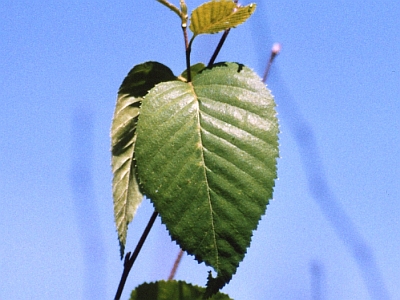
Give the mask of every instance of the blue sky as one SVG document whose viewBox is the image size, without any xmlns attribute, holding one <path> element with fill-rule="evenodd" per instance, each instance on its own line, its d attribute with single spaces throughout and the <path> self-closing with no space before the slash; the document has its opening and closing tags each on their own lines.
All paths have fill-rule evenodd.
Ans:
<svg viewBox="0 0 400 300">
<path fill-rule="evenodd" d="M 279 175 L 274 196 L 253 238 L 252 244 L 232 281 L 224 290 L 234 299 L 311 299 L 320 285 L 321 299 L 378 299 L 387 296 L 394 300 L 400 297 L 400 202 L 400 17 L 400 2 L 394 0 L 316 1 L 271 1 L 259 3 L 255 15 L 245 24 L 232 31 L 218 60 L 242 62 L 262 74 L 272 43 L 280 42 L 283 48 L 274 65 L 268 83 L 275 96 L 281 121 Z M 144 0 L 109 2 L 81 1 L 34 2 L 4 0 L 0 8 L 0 214 L 0 299 L 113 299 L 122 270 L 112 208 L 109 130 L 118 88 L 127 72 L 136 64 L 151 60 L 162 62 L 178 74 L 185 68 L 183 41 L 178 18 L 154 0 Z M 127 299 L 130 291 L 140 282 L 167 278 L 178 251 L 158 219 L 130 275 L 122 299 Z M 201 285 L 205 285 L 208 268 L 193 261 L 192 257 L 185 256 L 176 277 Z M 129 230 L 127 249 L 132 251 L 152 211 L 151 205 L 145 200 Z M 191 62 L 207 62 L 220 36 L 214 35 L 196 38 Z M 84 177 L 93 188 L 87 190 L 78 188 Z M 203 1 L 186 0 L 190 10 Z M 370 284 L 381 279 L 382 284 Z"/>
</svg>

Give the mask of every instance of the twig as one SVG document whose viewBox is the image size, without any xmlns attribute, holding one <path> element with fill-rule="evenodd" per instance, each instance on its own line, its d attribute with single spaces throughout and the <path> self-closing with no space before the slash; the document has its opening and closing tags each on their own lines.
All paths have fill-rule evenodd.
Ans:
<svg viewBox="0 0 400 300">
<path fill-rule="evenodd" d="M 209 68 L 214 64 L 215 60 L 219 53 L 230 31 L 230 29 L 226 29 L 228 30 L 225 30 L 214 52 L 209 62 L 207 67 Z M 234 0 L 234 3 L 237 4 L 238 2 L 238 0 Z"/>
<path fill-rule="evenodd" d="M 214 52 L 209 62 L 207 67 L 209 68 L 214 64 L 215 60 L 221 49 L 230 31 L 230 29 L 226 29 L 228 30 L 225 30 Z"/>
<path fill-rule="evenodd" d="M 181 249 L 175 261 L 172 269 L 168 278 L 168 280 L 173 280 L 175 276 L 177 270 L 183 255 L 184 251 Z"/>
<path fill-rule="evenodd" d="M 191 40 L 190 43 L 188 39 L 187 26 L 188 15 L 187 12 L 187 8 L 186 4 L 184 0 L 180 0 L 181 12 L 182 10 L 181 17 L 181 22 L 182 22 L 181 26 L 183 31 L 185 47 L 186 62 L 187 74 L 187 82 L 191 82 L 190 61 L 191 45 L 194 38 L 193 36 Z"/>
<path fill-rule="evenodd" d="M 158 215 L 158 211 L 154 211 L 136 247 L 134 252 L 133 253 L 131 257 L 130 252 L 127 253 L 124 260 L 124 268 L 118 288 L 114 300 L 119 300 L 122 294 L 123 289 L 130 271 L 143 245 L 153 225 L 155 220 Z"/>
<path fill-rule="evenodd" d="M 274 59 L 279 54 L 281 50 L 281 45 L 278 43 L 274 43 L 272 47 L 270 57 L 266 68 L 264 74 L 263 79 L 263 83 L 266 83 L 267 78 L 271 67 Z"/>
<path fill-rule="evenodd" d="M 193 37 L 190 42 L 189 44 L 188 39 L 187 28 L 186 26 L 182 26 L 184 36 L 185 44 L 186 63 L 187 73 L 187 82 L 191 82 L 190 62 L 191 45 L 193 40 Z"/>
</svg>

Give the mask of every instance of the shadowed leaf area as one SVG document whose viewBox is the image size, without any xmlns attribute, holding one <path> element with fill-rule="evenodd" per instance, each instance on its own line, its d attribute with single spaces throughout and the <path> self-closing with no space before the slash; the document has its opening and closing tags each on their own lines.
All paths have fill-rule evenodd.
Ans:
<svg viewBox="0 0 400 300">
<path fill-rule="evenodd" d="M 247 67 L 234 63 L 222 63 L 201 72 L 194 77 L 192 83 L 177 81 L 170 81 L 157 84 L 144 98 L 137 127 L 136 155 L 138 175 L 143 193 L 151 199 L 174 240 L 188 253 L 194 255 L 197 260 L 213 267 L 217 274 L 216 279 L 209 275 L 206 295 L 212 295 L 229 282 L 243 258 L 250 244 L 252 235 L 272 196 L 276 172 L 276 160 L 278 156 L 278 126 L 273 97 L 257 75 Z"/>
<path fill-rule="evenodd" d="M 116 106 L 112 123 L 111 134 L 112 167 L 113 177 L 113 187 L 114 213 L 120 247 L 121 258 L 123 257 L 126 240 L 128 224 L 132 221 L 134 215 L 143 197 L 139 189 L 136 176 L 136 169 L 134 159 L 136 136 L 136 128 L 142 97 L 146 95 L 148 91 L 160 82 L 172 80 L 176 79 L 172 72 L 168 67 L 156 62 L 148 62 L 136 66 L 132 69 L 124 80 L 119 90 Z"/>
<path fill-rule="evenodd" d="M 199 73 L 207 67 L 202 63 L 198 63 L 196 64 L 191 66 L 190 69 L 191 74 L 192 78 L 196 76 Z M 182 72 L 182 73 L 178 78 L 183 81 L 187 82 L 187 70 L 186 70 Z"/>
<path fill-rule="evenodd" d="M 159 281 L 151 283 L 145 283 L 137 287 L 131 294 L 130 300 L 202 300 L 205 292 L 205 288 L 194 286 L 183 281 Z M 221 293 L 216 293 L 218 294 L 213 295 L 212 300 L 233 300 L 225 294 Z"/>
</svg>

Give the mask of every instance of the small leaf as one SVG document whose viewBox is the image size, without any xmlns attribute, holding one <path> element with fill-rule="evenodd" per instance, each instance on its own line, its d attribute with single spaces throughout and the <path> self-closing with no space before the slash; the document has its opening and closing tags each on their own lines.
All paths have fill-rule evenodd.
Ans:
<svg viewBox="0 0 400 300">
<path fill-rule="evenodd" d="M 183 281 L 159 281 L 151 283 L 146 283 L 142 284 L 132 291 L 131 295 L 130 300 L 202 300 L 205 292 L 205 288 L 200 287 L 189 284 Z M 232 300 L 228 295 L 221 293 L 216 293 L 210 300 Z"/>
<path fill-rule="evenodd" d="M 132 69 L 124 80 L 119 90 L 118 96 L 111 129 L 111 142 L 112 160 L 113 186 L 114 212 L 120 246 L 121 259 L 123 257 L 128 225 L 131 222 L 136 211 L 143 198 L 139 188 L 136 176 L 136 169 L 134 159 L 136 136 L 136 125 L 138 118 L 142 97 L 159 82 L 176 79 L 169 68 L 159 63 L 153 62 L 148 62 L 136 66 Z"/>
<path fill-rule="evenodd" d="M 274 101 L 270 93 L 257 75 L 245 66 L 234 63 L 223 63 L 204 70 L 193 79 L 192 83 L 173 81 L 158 84 L 146 95 L 143 101 L 138 127 L 136 152 L 138 173 L 145 195 L 151 199 L 174 240 L 188 253 L 194 255 L 197 260 L 213 267 L 217 273 L 217 278 L 210 277 L 207 289 L 208 296 L 217 291 L 230 281 L 250 244 L 252 233 L 256 228 L 272 195 L 276 174 L 276 160 L 278 156 L 278 128 Z"/>
<path fill-rule="evenodd" d="M 237 26 L 245 22 L 252 14 L 255 10 L 256 4 L 253 3 L 243 7 L 239 6 L 232 1 L 228 0 L 223 0 L 221 1 L 210 1 L 196 8 L 192 13 L 190 21 L 190 28 L 194 35 L 195 36 L 201 34 L 211 34 L 226 30 Z"/>
</svg>

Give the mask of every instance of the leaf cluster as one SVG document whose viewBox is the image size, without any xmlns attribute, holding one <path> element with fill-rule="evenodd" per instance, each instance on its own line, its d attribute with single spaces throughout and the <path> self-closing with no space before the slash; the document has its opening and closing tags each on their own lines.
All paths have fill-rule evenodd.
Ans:
<svg viewBox="0 0 400 300">
<path fill-rule="evenodd" d="M 175 76 L 168 67 L 157 62 L 148 62 L 135 66 L 124 80 L 119 90 L 111 131 L 114 210 L 122 259 L 126 240 L 128 227 L 144 195 L 151 200 L 172 238 L 184 250 L 198 261 L 212 267 L 218 273 L 215 278 L 209 273 L 207 287 L 200 295 L 210 297 L 231 280 L 250 245 L 252 234 L 272 197 L 274 182 L 277 176 L 276 161 L 278 155 L 278 125 L 273 97 L 257 74 L 243 64 L 224 62 L 206 67 L 201 63 L 190 66 L 179 76 Z M 254 12 L 255 4 L 242 7 L 229 0 L 207 2 L 192 11 L 189 28 L 194 34 L 186 50 L 190 56 L 190 46 L 195 36 L 206 33 L 211 34 L 230 29 L 244 22 Z M 157 0 L 179 15 L 185 33 L 188 18 L 186 4 L 182 0 L 180 9 L 163 0 Z M 165 283 L 159 282 L 145 286 L 140 289 L 162 289 Z M 140 292 L 134 292 L 131 299 L 140 299 Z M 185 290 L 180 282 L 173 282 L 181 291 Z M 174 296 L 161 296 L 153 299 L 170 299 Z"/>
</svg>

